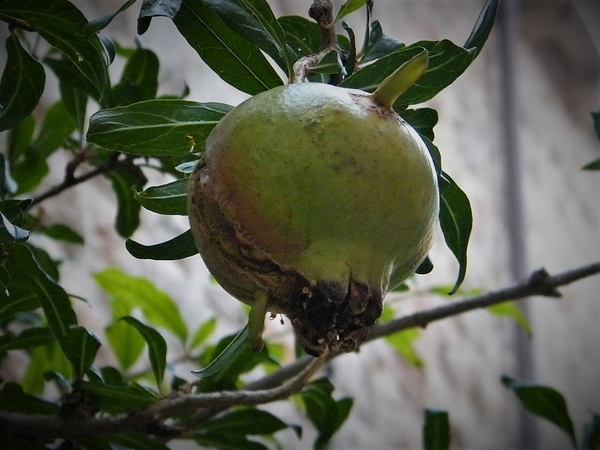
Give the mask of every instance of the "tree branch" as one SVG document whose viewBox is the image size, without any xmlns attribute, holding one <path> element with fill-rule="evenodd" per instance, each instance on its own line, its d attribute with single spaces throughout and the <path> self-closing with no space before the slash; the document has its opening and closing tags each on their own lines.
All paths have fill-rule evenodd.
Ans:
<svg viewBox="0 0 600 450">
<path fill-rule="evenodd" d="M 254 406 L 286 398 L 299 391 L 322 366 L 327 361 L 340 355 L 327 353 L 318 358 L 306 356 L 254 382 L 247 384 L 243 390 L 193 394 L 180 394 L 164 398 L 151 406 L 126 415 L 107 418 L 69 419 L 47 415 L 31 415 L 0 410 L 0 432 L 18 435 L 51 438 L 67 438 L 80 435 L 138 432 L 171 438 L 183 435 L 186 429 L 198 425 L 221 411 L 236 405 Z M 517 300 L 536 295 L 557 297 L 561 295 L 557 288 L 600 273 L 600 261 L 552 276 L 543 269 L 536 271 L 525 281 L 516 285 L 471 298 L 406 315 L 374 327 L 368 339 L 369 342 L 412 327 L 424 327 L 432 322 L 473 310 L 512 300 Z M 182 427 L 163 425 L 166 419 L 185 415 L 195 411 L 193 418 Z"/>
</svg>

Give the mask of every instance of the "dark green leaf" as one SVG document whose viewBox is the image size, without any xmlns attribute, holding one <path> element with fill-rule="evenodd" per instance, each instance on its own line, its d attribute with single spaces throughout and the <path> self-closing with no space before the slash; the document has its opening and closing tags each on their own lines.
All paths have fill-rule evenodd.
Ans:
<svg viewBox="0 0 600 450">
<path fill-rule="evenodd" d="M 186 204 L 188 179 L 186 178 L 174 181 L 164 185 L 150 187 L 141 192 L 136 194 L 137 201 L 145 208 L 156 213 L 168 215 L 187 215 L 187 208 Z"/>
<path fill-rule="evenodd" d="M 589 163 L 582 168 L 583 170 L 587 170 L 591 171 L 596 170 L 600 170 L 600 159 L 598 159 L 594 161 L 590 163 Z"/>
<path fill-rule="evenodd" d="M 295 59 L 318 52 L 321 44 L 318 26 L 315 22 L 299 16 L 283 16 L 278 19 L 279 24 L 284 31 L 288 45 L 295 54 Z"/>
<path fill-rule="evenodd" d="M 106 175 L 111 181 L 113 189 L 117 197 L 118 209 L 115 221 L 115 228 L 122 237 L 127 238 L 133 234 L 140 224 L 139 213 L 142 206 L 136 201 L 134 193 L 142 187 L 140 176 L 133 174 L 131 170 L 120 168 L 119 169 L 110 171 Z"/>
<path fill-rule="evenodd" d="M 444 177 L 450 181 L 449 185 L 441 195 L 439 219 L 445 242 L 456 258 L 459 264 L 459 271 L 455 285 L 449 294 L 453 294 L 461 285 L 466 273 L 467 263 L 467 253 L 468 243 L 472 227 L 472 213 L 469 200 L 465 193 L 462 191 L 450 176 L 444 173 Z"/>
<path fill-rule="evenodd" d="M 148 347 L 149 358 L 157 385 L 159 391 L 163 379 L 166 366 L 166 360 L 167 346 L 163 337 L 153 328 L 148 326 L 131 316 L 127 316 L 120 319 L 135 328 L 140 334 L 146 343 Z"/>
<path fill-rule="evenodd" d="M 55 58 L 48 56 L 43 61 L 54 73 L 60 82 L 71 86 L 82 91 L 96 100 L 100 102 L 101 95 L 95 87 L 91 85 L 85 77 L 81 73 L 73 62 L 66 58 Z"/>
<path fill-rule="evenodd" d="M 184 342 L 187 338 L 187 327 L 173 299 L 166 293 L 158 289 L 155 285 L 145 278 L 130 276 L 115 268 L 110 268 L 95 274 L 94 278 L 104 292 L 110 296 L 111 303 L 127 305 L 122 315 L 126 315 L 134 308 L 139 308 L 151 324 L 162 327 L 172 332 Z"/>
<path fill-rule="evenodd" d="M 141 433 L 121 433 L 123 434 L 112 435 L 108 438 L 112 444 L 117 444 L 120 449 L 151 450 L 169 450 L 169 447 L 165 444 L 156 439 Z M 112 447 L 115 450 L 118 448 Z"/>
<path fill-rule="evenodd" d="M 33 138 L 35 127 L 35 120 L 32 115 L 29 115 L 17 125 L 9 130 L 7 140 L 8 162 L 10 166 L 14 165 L 26 152 Z"/>
<path fill-rule="evenodd" d="M 61 80 L 59 85 L 63 104 L 68 114 L 75 126 L 75 130 L 82 136 L 86 120 L 86 113 L 88 97 L 87 92 Z"/>
<path fill-rule="evenodd" d="M 75 129 L 75 124 L 72 120 L 63 102 L 59 100 L 49 108 L 46 113 L 40 130 L 34 142 L 34 145 L 37 153 L 41 158 L 46 158 L 56 150 L 64 145 L 65 140 Z"/>
<path fill-rule="evenodd" d="M 135 329 L 123 323 L 117 321 L 108 326 L 105 330 L 105 335 L 118 362 L 120 367 L 124 370 L 128 369 L 136 363 L 142 353 L 145 344 L 143 339 Z M 130 312 L 126 310 L 123 314 L 112 314 L 119 316 Z"/>
<path fill-rule="evenodd" d="M 121 385 L 110 385 L 95 381 L 89 381 L 81 383 L 82 388 L 94 394 L 98 401 L 101 410 L 110 413 L 131 413 L 133 409 L 141 408 L 152 405 L 158 400 L 156 394 L 143 387 L 136 383 L 129 383 Z"/>
<path fill-rule="evenodd" d="M 45 73 L 43 67 L 23 49 L 16 34 L 11 34 L 6 42 L 6 64 L 0 82 L 0 131 L 10 129 L 28 116 L 33 111 L 39 100 L 44 89 L 45 81 Z"/>
<path fill-rule="evenodd" d="M 0 391 L 0 410 L 5 411 L 11 411 L 24 414 L 57 414 L 59 411 L 59 406 L 55 404 L 34 396 L 25 393 L 22 386 L 14 382 L 7 382 Z M 2 447 L 8 449 L 13 447 Z"/>
<path fill-rule="evenodd" d="M 8 0 L 0 4 L 0 13 L 25 21 L 47 41 L 67 57 L 74 65 L 99 98 L 105 87 L 108 79 L 107 71 L 100 44 L 96 38 L 86 39 L 83 31 L 87 21 L 83 14 L 68 0 L 54 0 L 50 2 L 41 2 L 37 0 Z"/>
<path fill-rule="evenodd" d="M 27 285 L 19 285 L 15 286 L 10 286 L 8 297 L 0 296 L 0 323 L 4 323 L 9 321 L 17 314 L 32 311 L 39 307 L 36 295 L 34 293 L 27 289 Z"/>
<path fill-rule="evenodd" d="M 350 76 L 354 71 L 356 67 L 357 50 L 356 49 L 356 39 L 355 34 L 351 27 L 345 22 L 342 22 L 342 26 L 348 35 L 350 43 L 350 51 L 348 52 L 344 66 L 345 66 L 345 76 Z"/>
<path fill-rule="evenodd" d="M 475 48 L 474 58 L 480 53 L 490 33 L 494 23 L 498 8 L 499 0 L 488 0 L 481 12 L 472 31 L 471 32 L 465 43 L 464 48 L 469 49 Z"/>
<path fill-rule="evenodd" d="M 62 287 L 49 278 L 38 264 L 29 248 L 23 245 L 18 245 L 13 248 L 9 257 L 11 280 L 11 286 L 15 284 L 28 287 L 29 291 L 36 295 L 38 301 L 43 310 L 50 329 L 61 346 L 71 327 L 77 325 L 77 320 L 68 296 Z"/>
<path fill-rule="evenodd" d="M 372 91 L 389 75 L 404 63 L 421 52 L 425 48 L 429 54 L 428 68 L 422 77 L 412 86 L 396 101 L 397 105 L 422 103 L 432 98 L 443 89 L 451 84 L 460 76 L 473 60 L 473 53 L 457 46 L 448 40 L 443 40 L 438 42 L 428 41 L 421 41 L 392 53 L 357 71 L 340 84 L 344 87 L 350 87 L 368 91 Z"/>
<path fill-rule="evenodd" d="M 560 392 L 550 387 L 537 385 L 532 383 L 520 380 L 504 375 L 502 378 L 502 383 L 516 394 L 523 406 L 532 413 L 553 423 L 565 432 L 569 437 L 575 448 L 577 447 L 577 442 L 572 422 L 565 399 Z"/>
<path fill-rule="evenodd" d="M 155 53 L 148 49 L 138 48 L 134 52 L 129 58 L 125 66 L 120 82 L 109 91 L 103 104 L 112 107 L 128 105 L 146 100 L 150 100 L 156 97 L 158 86 L 159 60 Z"/>
<path fill-rule="evenodd" d="M 213 376 L 227 367 L 233 361 L 241 355 L 248 346 L 247 342 L 248 334 L 248 326 L 246 325 L 238 334 L 233 337 L 219 355 L 211 361 L 205 368 L 196 371 L 192 371 L 193 374 L 201 378 L 208 378 Z"/>
<path fill-rule="evenodd" d="M 0 154 L 0 198 L 4 198 L 8 194 L 14 194 L 17 190 L 18 186 L 12 177 L 10 173 L 10 167 L 8 161 L 3 154 Z"/>
<path fill-rule="evenodd" d="M 305 406 L 308 418 L 315 426 L 318 432 L 317 440 L 315 442 L 314 448 L 324 450 L 336 431 L 338 430 L 347 418 L 353 404 L 352 399 L 348 398 L 342 399 L 337 401 L 333 399 L 332 395 L 334 388 L 330 381 L 326 378 L 322 378 L 312 382 L 305 387 L 300 394 L 302 400 Z"/>
<path fill-rule="evenodd" d="M 357 10 L 365 5 L 365 0 L 347 0 L 340 8 L 337 13 L 335 17 L 334 22 L 338 22 L 340 20 L 344 17 Z"/>
<path fill-rule="evenodd" d="M 392 37 L 385 35 L 383 32 L 380 22 L 376 20 L 372 22 L 370 32 L 367 48 L 360 60 L 361 65 L 387 55 L 405 46 L 406 45 Z"/>
<path fill-rule="evenodd" d="M 202 151 L 204 147 L 204 141 L 217 122 L 233 107 L 218 103 L 199 103 L 176 99 L 156 99 L 98 112 L 91 117 L 87 137 L 88 141 L 108 149 L 144 156 L 184 155 Z"/>
<path fill-rule="evenodd" d="M 431 141 L 434 141 L 434 133 L 433 129 L 438 121 L 438 114 L 436 110 L 431 108 L 419 108 L 417 109 L 407 109 L 400 112 L 399 113 L 403 119 L 407 121 L 417 132 Z"/>
<path fill-rule="evenodd" d="M 192 435 L 194 439 L 202 448 L 212 448 L 220 450 L 268 450 L 268 447 L 261 443 L 248 439 L 244 436 L 237 434 L 223 434 L 203 433 L 199 432 Z"/>
<path fill-rule="evenodd" d="M 115 13 L 104 16 L 97 19 L 93 20 L 85 25 L 84 30 L 84 36 L 89 39 L 93 34 L 103 29 L 108 26 L 113 19 L 120 13 L 124 11 L 134 4 L 138 0 L 127 0 Z"/>
<path fill-rule="evenodd" d="M 193 256 L 198 253 L 191 231 L 191 229 L 177 236 L 168 241 L 153 245 L 146 246 L 130 239 L 126 240 L 126 247 L 130 254 L 136 258 L 141 259 L 164 260 L 178 260 Z"/>
<path fill-rule="evenodd" d="M 531 326 L 528 319 L 517 305 L 513 302 L 505 302 L 494 305 L 487 307 L 488 311 L 494 315 L 502 317 L 508 317 L 514 320 L 527 335 L 532 336 L 532 331 Z"/>
<path fill-rule="evenodd" d="M 289 59 L 285 35 L 268 4 L 265 0 L 202 0 L 205 4 L 223 20 L 229 27 L 264 51 L 287 73 L 291 73 L 293 61 Z"/>
<path fill-rule="evenodd" d="M 51 372 L 55 374 L 53 380 L 60 378 L 65 379 L 69 377 L 72 369 L 72 366 L 65 356 L 57 341 L 51 341 L 48 345 L 35 347 L 30 350 L 30 361 L 25 374 L 19 381 L 25 391 L 34 394 L 42 395 L 46 384 L 46 378 L 44 375 Z"/>
<path fill-rule="evenodd" d="M 83 327 L 77 326 L 69 329 L 62 345 L 65 355 L 71 363 L 73 367 L 73 376 L 76 381 L 81 380 L 86 372 L 92 364 L 99 348 L 101 344 L 99 340 L 94 334 Z"/>
<path fill-rule="evenodd" d="M 211 318 L 205 322 L 200 325 L 194 334 L 192 338 L 190 346 L 193 349 L 200 347 L 210 336 L 213 332 L 216 326 L 217 322 L 215 318 Z"/>
<path fill-rule="evenodd" d="M 0 213 L 0 244 L 12 244 L 20 242 L 25 242 L 29 237 L 29 231 L 21 228 L 11 223 L 8 219 L 4 214 Z"/>
<path fill-rule="evenodd" d="M 592 112 L 591 115 L 593 122 L 595 132 L 598 139 L 599 141 L 600 139 L 600 110 L 598 111 Z"/>
<path fill-rule="evenodd" d="M 217 434 L 231 434 L 229 433 L 244 435 L 269 435 L 283 429 L 287 428 L 287 424 L 270 413 L 256 408 L 246 408 L 235 410 L 224 415 L 203 423 L 201 427 L 202 432 Z"/>
<path fill-rule="evenodd" d="M 83 238 L 79 234 L 69 227 L 63 224 L 55 224 L 39 228 L 39 232 L 54 239 L 76 244 L 83 244 L 84 242 Z"/>
<path fill-rule="evenodd" d="M 585 424 L 584 427 L 583 437 L 582 450 L 600 450 L 600 415 L 592 413 L 592 418 L 590 422 Z"/>
<path fill-rule="evenodd" d="M 423 428 L 423 450 L 448 450 L 450 447 L 450 433 L 449 416 L 447 411 L 431 409 L 428 408 L 424 410 L 425 422 Z"/>
<path fill-rule="evenodd" d="M 44 249 L 30 245 L 27 246 L 34 258 L 39 267 L 44 271 L 46 275 L 54 281 L 58 283 L 60 274 L 58 268 L 59 263 L 50 256 Z"/>
<path fill-rule="evenodd" d="M 142 5 L 138 19 L 137 33 L 141 35 L 145 33 L 149 27 L 152 18 L 158 16 L 167 17 L 173 19 L 179 11 L 181 4 L 181 0 L 143 0 Z"/>
<path fill-rule="evenodd" d="M 179 12 L 175 17 L 174 22 L 179 31 L 210 68 L 225 81 L 243 92 L 253 95 L 280 85 L 283 82 L 261 52 L 259 48 L 239 35 L 226 25 L 210 8 L 200 1 L 184 0 Z"/>
<path fill-rule="evenodd" d="M 0 355 L 10 350 L 20 350 L 45 345 L 54 340 L 54 338 L 49 328 L 45 327 L 35 327 L 26 329 L 16 336 L 8 335 L 0 336 Z"/>
</svg>

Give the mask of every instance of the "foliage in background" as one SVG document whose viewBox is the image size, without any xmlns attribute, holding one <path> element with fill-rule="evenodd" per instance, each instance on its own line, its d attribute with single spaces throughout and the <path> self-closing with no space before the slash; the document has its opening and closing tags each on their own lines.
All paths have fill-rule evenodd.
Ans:
<svg viewBox="0 0 600 450">
<path fill-rule="evenodd" d="M 90 21 L 68 0 L 0 0 L 0 17 L 11 30 L 6 43 L 7 59 L 0 82 L 0 131 L 6 131 L 6 151 L 0 157 L 0 354 L 6 362 L 10 351 L 26 352 L 30 362 L 21 381 L 4 383 L 0 392 L 0 411 L 84 420 L 98 415 L 115 416 L 154 405 L 170 396 L 233 390 L 247 386 L 243 376 L 259 366 L 267 374 L 281 366 L 283 350 L 272 343 L 256 354 L 243 345 L 244 330 L 211 343 L 217 319 L 209 320 L 194 330 L 189 329 L 174 300 L 146 279 L 132 277 L 117 268 L 107 268 L 92 275 L 106 295 L 113 316 L 102 343 L 92 331 L 80 326 L 71 302 L 78 297 L 61 287 L 59 264 L 43 248 L 27 242 L 32 233 L 83 246 L 87 238 L 61 223 L 47 224 L 37 204 L 95 176 L 103 176 L 110 182 L 116 198 L 115 229 L 134 258 L 174 261 L 197 254 L 189 230 L 163 243 L 147 246 L 130 239 L 140 224 L 141 207 L 163 215 L 186 215 L 187 178 L 212 128 L 233 106 L 220 103 L 199 103 L 185 99 L 187 92 L 157 98 L 159 61 L 153 50 L 141 47 L 123 48 L 103 33 L 115 16 L 137 2 L 129 0 L 115 13 Z M 348 36 L 339 34 L 340 54 L 325 58 L 312 72 L 311 81 L 341 80 L 339 85 L 371 91 L 390 73 L 424 48 L 429 52 L 429 66 L 423 78 L 397 101 L 393 108 L 420 133 L 433 156 L 442 188 L 440 222 L 447 245 L 460 264 L 456 282 L 442 292 L 457 292 L 465 276 L 472 219 L 468 197 L 442 168 L 441 154 L 433 142 L 438 113 L 430 108 L 412 106 L 429 100 L 459 77 L 478 55 L 492 28 L 499 2 L 488 1 L 467 41 L 461 46 L 446 40 L 405 44 L 385 34 L 373 15 L 374 1 L 348 0 L 334 16 Z M 231 86 L 252 95 L 285 83 L 266 55 L 285 73 L 291 75 L 295 60 L 319 52 L 321 41 L 318 24 L 298 15 L 276 18 L 265 0 L 142 0 L 137 24 L 140 35 L 148 29 L 154 16 L 167 16 L 206 64 Z M 181 435 L 162 427 L 147 431 L 72 435 L 68 448 L 163 449 L 173 436 L 192 440 L 201 445 L 227 449 L 263 449 L 284 428 L 301 437 L 302 429 L 256 407 L 243 406 L 198 421 L 187 412 L 175 422 L 183 427 Z M 321 378 L 307 384 L 295 398 L 318 433 L 313 448 L 324 449 L 351 412 L 352 398 L 336 399 L 329 379 Z M 504 381 L 531 411 L 556 423 L 577 443 L 568 414 L 555 395 L 508 378 Z M 448 449 L 450 440 L 448 413 L 427 409 L 424 420 L 424 449 Z M 46 448 L 54 439 L 43 434 L 15 435 L 0 427 L 0 447 L 15 449 Z M 38 188 L 49 173 L 48 157 L 59 151 L 71 155 L 61 184 L 40 194 Z M 385 338 L 410 364 L 423 365 L 411 345 L 421 331 L 415 328 Z M 48 69 L 59 80 L 60 100 L 49 107 L 41 118 L 34 114 L 45 88 Z M 362 7 L 367 10 L 363 47 L 358 49 L 354 32 L 341 19 Z M 596 414 L 584 433 L 583 449 L 599 449 L 600 419 Z M 514 318 L 530 333 L 528 322 L 514 305 L 506 302 L 492 312 Z M 194 363 L 202 380 L 192 385 L 180 377 L 180 363 Z M 162 186 L 147 186 L 146 172 L 151 169 L 169 175 L 174 180 Z M 99 365 L 96 358 L 101 345 L 108 346 L 115 357 L 115 366 Z M 126 61 L 119 80 L 110 80 L 107 68 L 117 57 Z M 49 385 L 62 395 L 43 398 Z M 543 402 L 550 402 L 557 413 L 548 415 Z M 396 314 L 388 307 L 382 321 L 390 320 Z M 600 134 L 599 113 L 594 113 L 596 131 Z M 48 49 L 41 52 L 37 39 L 47 42 Z M 597 160 L 585 169 L 599 169 Z"/>
</svg>

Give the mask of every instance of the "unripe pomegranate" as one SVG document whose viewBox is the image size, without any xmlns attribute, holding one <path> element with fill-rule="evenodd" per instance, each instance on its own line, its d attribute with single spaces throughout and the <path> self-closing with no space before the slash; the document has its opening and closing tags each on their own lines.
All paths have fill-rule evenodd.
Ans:
<svg viewBox="0 0 600 450">
<path fill-rule="evenodd" d="M 205 153 L 191 176 L 188 194 L 188 209 L 192 232 L 200 253 L 214 277 L 233 296 L 252 307 L 250 318 L 250 344 L 260 349 L 265 312 L 287 315 L 300 342 L 309 354 L 320 355 L 325 349 L 351 351 L 367 337 L 369 329 L 380 316 L 384 294 L 414 273 L 429 251 L 439 208 L 437 177 L 427 148 L 417 133 L 391 107 L 397 97 L 421 76 L 427 64 L 427 53 L 423 52 L 396 71 L 373 93 L 316 83 L 298 83 L 275 88 L 252 97 L 229 112 L 215 127 L 206 141 Z"/>
</svg>

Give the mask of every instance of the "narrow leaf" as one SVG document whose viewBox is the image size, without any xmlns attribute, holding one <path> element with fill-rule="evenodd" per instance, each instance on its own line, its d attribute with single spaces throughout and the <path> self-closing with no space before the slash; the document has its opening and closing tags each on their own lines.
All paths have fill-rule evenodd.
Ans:
<svg viewBox="0 0 600 450">
<path fill-rule="evenodd" d="M 177 260 L 196 255 L 198 252 L 190 229 L 182 234 L 175 237 L 168 241 L 153 245 L 146 246 L 130 239 L 126 240 L 126 247 L 130 254 L 136 258 L 141 259 L 164 260 Z"/>
<path fill-rule="evenodd" d="M 158 331 L 153 328 L 148 326 L 131 316 L 121 318 L 121 320 L 135 328 L 140 334 L 145 341 L 148 347 L 149 358 L 157 385 L 159 391 L 163 379 L 166 366 L 166 362 L 167 346 L 165 341 Z"/>
<path fill-rule="evenodd" d="M 532 331 L 531 326 L 528 319 L 517 305 L 513 302 L 506 302 L 498 304 L 487 307 L 488 311 L 494 315 L 502 317 L 508 317 L 515 321 L 527 335 L 532 336 Z"/>
<path fill-rule="evenodd" d="M 269 435 L 281 430 L 287 428 L 287 424 L 267 411 L 254 408 L 247 408 L 232 411 L 222 416 L 215 418 L 203 423 L 200 430 L 207 433 L 226 434 L 233 433 L 243 435 Z"/>
<path fill-rule="evenodd" d="M 591 113 L 592 121 L 593 119 L 594 131 L 599 141 L 600 139 L 600 110 Z"/>
<path fill-rule="evenodd" d="M 192 371 L 193 374 L 201 378 L 208 378 L 214 376 L 220 371 L 224 370 L 239 354 L 243 349 L 243 347 L 248 347 L 247 341 L 248 335 L 248 325 L 246 325 L 214 360 L 204 368 L 196 371 Z"/>
<path fill-rule="evenodd" d="M 49 328 L 45 327 L 35 327 L 26 329 L 17 335 L 18 336 L 6 335 L 0 336 L 0 355 L 10 350 L 18 350 L 27 349 L 47 344 L 54 340 L 54 338 Z"/>
<path fill-rule="evenodd" d="M 129 276 L 117 268 L 110 268 L 95 274 L 94 278 L 104 292 L 110 296 L 111 303 L 120 303 L 127 306 L 123 311 L 130 311 L 134 308 L 139 307 L 150 323 L 164 328 L 171 331 L 183 341 L 187 339 L 187 327 L 173 299 L 165 292 L 157 288 L 152 282 L 145 278 Z"/>
<path fill-rule="evenodd" d="M 85 16 L 68 0 L 54 0 L 50 2 L 41 2 L 37 0 L 8 0 L 0 3 L 0 13 L 25 21 L 47 41 L 67 57 L 74 65 L 79 73 L 98 97 L 102 94 L 108 80 L 107 68 L 105 63 L 100 44 L 96 38 L 86 39 L 83 30 L 87 23 Z"/>
<path fill-rule="evenodd" d="M 365 0 L 347 0 L 340 8 L 337 13 L 333 22 L 337 22 L 346 16 L 360 8 L 365 5 Z"/>
<path fill-rule="evenodd" d="M 0 80 L 0 132 L 9 129 L 16 125 L 28 116 L 36 107 L 44 89 L 45 81 L 45 73 L 42 65 L 29 55 L 27 51 L 23 49 L 16 34 L 11 34 L 6 41 L 6 64 Z"/>
<path fill-rule="evenodd" d="M 293 63 L 288 56 L 285 34 L 276 19 L 268 3 L 264 0 L 202 0 L 205 4 L 223 20 L 226 24 L 240 35 L 263 50 L 287 73 L 291 72 Z"/>
<path fill-rule="evenodd" d="M 115 13 L 104 16 L 94 20 L 86 24 L 84 28 L 84 36 L 89 39 L 93 34 L 107 27 L 118 14 L 124 11 L 134 4 L 138 0 L 127 0 Z"/>
<path fill-rule="evenodd" d="M 203 151 L 204 141 L 217 122 L 233 107 L 218 103 L 200 103 L 176 99 L 156 99 L 116 108 L 103 110 L 93 115 L 90 120 L 90 125 L 87 135 L 87 140 L 104 148 L 142 156 L 155 156 L 182 155 Z"/>
<path fill-rule="evenodd" d="M 368 45 L 360 60 L 361 65 L 387 55 L 405 46 L 406 45 L 394 38 L 384 34 L 381 25 L 379 21 L 373 21 L 371 25 L 370 36 L 369 34 Z"/>
<path fill-rule="evenodd" d="M 200 347 L 212 334 L 216 326 L 217 322 L 215 318 L 211 318 L 205 322 L 200 325 L 194 334 L 192 338 L 190 346 L 193 349 Z"/>
<path fill-rule="evenodd" d="M 75 126 L 76 131 L 82 136 L 86 120 L 86 113 L 88 97 L 87 93 L 85 91 L 74 86 L 70 83 L 66 83 L 64 80 L 60 80 L 60 90 L 62 101 L 67 112 Z"/>
<path fill-rule="evenodd" d="M 129 57 L 123 71 L 120 82 L 109 91 L 103 102 L 104 105 L 112 107 L 128 105 L 146 100 L 150 100 L 156 97 L 158 86 L 159 60 L 155 53 L 148 49 L 138 48 Z"/>
<path fill-rule="evenodd" d="M 55 151 L 64 145 L 65 140 L 75 129 L 75 122 L 71 118 L 67 109 L 62 101 L 58 101 L 51 106 L 47 111 L 44 117 L 41 128 L 34 142 L 34 146 L 38 156 L 45 159 Z"/>
<path fill-rule="evenodd" d="M 600 159 L 598 159 L 594 161 L 587 164 L 582 168 L 583 170 L 594 171 L 600 170 Z"/>
<path fill-rule="evenodd" d="M 600 450 L 600 415 L 598 414 L 592 413 L 592 418 L 590 422 L 585 424 L 584 427 L 582 450 Z"/>
<path fill-rule="evenodd" d="M 98 338 L 92 333 L 83 327 L 79 326 L 70 328 L 66 335 L 62 345 L 65 355 L 70 362 L 73 368 L 73 378 L 77 381 L 82 380 L 84 375 L 92 364 L 99 348 L 101 344 Z"/>
<path fill-rule="evenodd" d="M 111 180 L 112 186 L 117 198 L 118 207 L 115 222 L 115 228 L 122 237 L 127 238 L 131 236 L 140 225 L 139 213 L 142 206 L 135 200 L 134 192 L 142 187 L 139 177 L 132 174 L 130 170 L 121 169 L 117 169 L 107 173 L 105 176 Z"/>
<path fill-rule="evenodd" d="M 142 5 L 138 19 L 137 33 L 141 35 L 145 33 L 149 27 L 152 18 L 158 16 L 167 17 L 173 19 L 179 10 L 181 5 L 181 0 L 143 0 Z"/>
<path fill-rule="evenodd" d="M 492 29 L 496 17 L 499 4 L 499 0 L 488 0 L 481 12 L 472 31 L 464 44 L 464 48 L 469 49 L 475 48 L 473 59 L 480 53 Z"/>
<path fill-rule="evenodd" d="M 403 119 L 407 121 L 417 132 L 431 141 L 434 141 L 434 133 L 433 129 L 438 121 L 438 114 L 436 110 L 431 108 L 419 108 L 417 109 L 407 109 L 400 112 L 399 113 Z"/>
<path fill-rule="evenodd" d="M 0 244 L 14 244 L 20 242 L 25 242 L 29 237 L 29 231 L 19 227 L 10 222 L 4 214 L 0 213 Z"/>
<path fill-rule="evenodd" d="M 466 274 L 467 264 L 467 253 L 468 243 L 472 227 L 472 213 L 469 200 L 465 193 L 462 191 L 450 176 L 444 173 L 444 177 L 450 182 L 448 186 L 441 195 L 439 219 L 446 244 L 456 258 L 459 264 L 459 270 L 456 282 L 449 294 L 455 293 L 462 283 Z"/>
<path fill-rule="evenodd" d="M 37 230 L 41 233 L 54 239 L 75 244 L 83 244 L 84 241 L 80 234 L 76 232 L 71 228 L 63 224 L 54 224 L 49 226 L 41 227 Z"/>
<path fill-rule="evenodd" d="M 109 413 L 131 413 L 134 409 L 146 407 L 151 405 L 157 401 L 158 397 L 147 389 L 135 383 L 131 383 L 120 385 L 110 385 L 95 381 L 88 381 L 81 384 L 82 388 L 93 393 L 97 397 L 99 405 L 102 411 Z"/>
<path fill-rule="evenodd" d="M 572 421 L 568 411 L 567 405 L 565 400 L 561 393 L 551 387 L 543 386 L 520 380 L 504 375 L 501 380 L 504 385 L 512 390 L 517 396 L 523 406 L 532 413 L 553 423 L 565 432 L 569 437 L 575 448 L 577 447 L 577 442 Z"/>
<path fill-rule="evenodd" d="M 261 52 L 259 48 L 229 28 L 210 8 L 200 1 L 184 0 L 179 12 L 175 17 L 174 22 L 180 32 L 209 67 L 225 81 L 234 87 L 251 95 L 282 85 L 282 81 L 273 68 Z"/>
<path fill-rule="evenodd" d="M 116 358 L 121 369 L 126 370 L 132 367 L 139 359 L 143 351 L 145 344 L 144 340 L 134 328 L 119 321 L 115 321 L 105 328 L 105 335 Z M 125 314 L 130 313 L 128 308 L 123 314 L 113 313 L 113 320 L 115 320 L 115 316 L 120 318 Z M 116 302 L 112 301 L 111 304 L 112 307 Z"/>
<path fill-rule="evenodd" d="M 447 411 L 437 410 L 427 408 L 425 411 L 425 422 L 423 428 L 423 450 L 448 450 L 450 447 L 450 433 L 449 416 Z"/>
<path fill-rule="evenodd" d="M 141 192 L 135 194 L 136 200 L 145 208 L 156 213 L 168 215 L 187 215 L 187 188 L 189 179 L 185 178 L 174 181 L 164 185 L 150 187 Z"/>
</svg>

